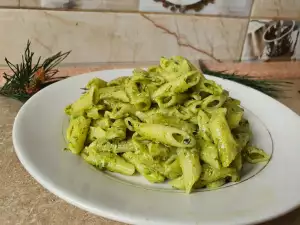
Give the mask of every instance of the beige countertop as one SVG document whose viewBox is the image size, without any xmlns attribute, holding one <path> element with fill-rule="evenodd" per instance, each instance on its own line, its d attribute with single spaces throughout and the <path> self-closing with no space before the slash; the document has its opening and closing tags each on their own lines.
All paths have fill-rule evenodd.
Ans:
<svg viewBox="0 0 300 225">
<path fill-rule="evenodd" d="M 39 184 L 28 174 L 20 163 L 14 151 L 11 136 L 14 119 L 22 104 L 20 102 L 0 96 L 0 148 L 1 152 L 0 157 L 0 224 L 3 225 L 13 224 L 11 225 L 45 224 L 58 225 L 62 224 L 83 225 L 91 225 L 95 224 L 108 225 L 112 225 L 123 224 L 93 215 L 67 203 L 46 190 Z M 279 100 L 299 114 L 300 114 L 300 77 L 294 77 L 290 80 L 295 83 L 286 94 L 288 98 Z M 264 223 L 264 225 L 296 225 L 300 224 L 300 208 L 288 214 L 272 221 Z M 86 69 L 63 69 L 61 73 L 68 74 L 75 74 L 82 73 L 87 71 L 103 69 L 105 67 L 96 67 L 98 68 Z M 253 71 L 253 68 L 248 69 Z"/>
</svg>

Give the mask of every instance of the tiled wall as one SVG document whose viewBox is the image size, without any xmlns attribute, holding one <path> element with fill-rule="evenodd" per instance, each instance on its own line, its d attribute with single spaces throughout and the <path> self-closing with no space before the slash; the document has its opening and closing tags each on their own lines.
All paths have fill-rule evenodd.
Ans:
<svg viewBox="0 0 300 225">
<path fill-rule="evenodd" d="M 64 63 L 79 64 L 85 63 L 144 62 L 157 61 L 160 56 L 182 55 L 194 60 L 201 59 L 219 61 L 235 61 L 239 60 L 256 61 L 300 60 L 300 0 L 205 0 L 194 9 L 187 10 L 183 15 L 180 7 L 171 6 L 163 7 L 161 3 L 150 0 L 0 0 L 0 65 L 4 64 L 5 56 L 14 62 L 18 62 L 28 38 L 32 41 L 32 47 L 36 54 L 45 57 L 60 51 L 72 50 L 71 54 Z"/>
</svg>

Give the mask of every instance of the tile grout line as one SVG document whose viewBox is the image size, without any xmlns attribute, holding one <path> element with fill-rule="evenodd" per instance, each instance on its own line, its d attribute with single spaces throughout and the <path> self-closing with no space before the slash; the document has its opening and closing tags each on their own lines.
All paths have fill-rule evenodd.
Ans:
<svg viewBox="0 0 300 225">
<path fill-rule="evenodd" d="M 140 11 L 139 8 L 139 4 L 137 5 L 137 9 L 135 10 L 129 10 L 123 11 L 119 10 L 115 10 L 93 9 L 73 9 L 53 8 L 31 7 L 21 7 L 21 0 L 19 0 L 19 6 L 13 7 L 15 6 L 2 6 L 1 5 L 0 10 L 4 9 L 21 10 L 28 10 L 45 11 L 49 11 L 70 12 L 91 12 L 112 13 L 127 13 L 140 14 L 138 13 L 149 14 L 165 15 L 176 16 L 186 16 L 207 17 L 222 17 L 226 18 L 247 19 L 266 19 L 277 20 L 281 19 L 286 20 L 290 19 L 295 20 L 300 20 L 299 16 L 290 17 L 276 16 L 278 17 L 266 16 L 252 16 L 253 9 L 253 5 L 254 5 L 256 0 L 253 0 L 251 7 L 250 15 L 246 16 L 235 16 L 225 15 L 217 14 L 219 15 L 207 14 L 184 14 L 178 13 L 156 12 L 150 12 Z"/>
<path fill-rule="evenodd" d="M 244 39 L 242 43 L 243 43 L 242 46 L 239 58 L 239 61 L 242 61 L 242 57 L 245 45 L 245 42 L 247 37 L 249 26 L 251 21 L 251 17 L 253 10 L 253 8 L 255 0 L 253 0 L 251 5 L 250 10 L 248 17 L 248 24 L 247 24 L 244 36 L 243 40 Z"/>
<path fill-rule="evenodd" d="M 280 16 L 276 17 L 270 16 L 251 16 L 251 19 L 260 19 L 264 20 L 262 19 L 275 20 L 300 20 L 300 17 L 286 17 Z"/>
<path fill-rule="evenodd" d="M 96 13 L 96 12 L 103 13 L 109 13 L 138 14 L 142 14 L 140 13 L 147 14 L 157 15 L 174 16 L 184 16 L 207 17 L 220 18 L 220 17 L 224 18 L 235 19 L 246 19 L 249 17 L 247 16 L 235 16 L 225 15 L 217 14 L 219 15 L 209 14 L 186 14 L 176 13 L 156 12 L 147 12 L 143 11 L 135 10 L 120 11 L 116 10 L 92 9 L 73 9 L 51 8 L 31 7 L 18 7 L 20 8 L 14 7 L 0 7 L 0 11 L 4 9 L 6 10 L 9 9 L 22 11 L 21 10 L 43 11 L 47 11 L 64 12 L 77 12 Z"/>
<path fill-rule="evenodd" d="M 139 8 L 140 10 L 140 5 L 141 1 L 139 0 L 137 6 L 138 7 L 137 10 L 140 11 Z"/>
</svg>

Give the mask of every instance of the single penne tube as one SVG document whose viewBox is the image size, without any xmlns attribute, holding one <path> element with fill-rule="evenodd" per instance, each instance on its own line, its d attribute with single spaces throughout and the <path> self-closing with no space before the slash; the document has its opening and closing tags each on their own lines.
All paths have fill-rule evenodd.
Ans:
<svg viewBox="0 0 300 225">
<path fill-rule="evenodd" d="M 91 89 L 93 87 L 96 89 L 103 88 L 107 86 L 107 82 L 99 78 L 93 78 L 93 79 L 89 81 L 85 88 L 87 89 Z"/>
<path fill-rule="evenodd" d="M 250 136 L 251 137 L 249 133 L 235 133 L 234 136 L 237 143 L 240 151 L 241 151 L 246 147 L 250 140 Z"/>
<path fill-rule="evenodd" d="M 239 124 L 239 126 L 233 129 L 232 132 L 237 143 L 240 151 L 244 149 L 246 147 L 250 140 L 252 136 L 252 135 L 249 124 L 248 120 L 242 119 Z"/>
<path fill-rule="evenodd" d="M 123 154 L 123 157 L 129 162 L 133 164 L 138 172 L 146 178 L 149 182 L 154 183 L 160 183 L 164 182 L 165 178 L 159 171 L 161 170 L 161 165 L 160 165 L 146 155 L 142 153 L 141 154 L 137 153 L 137 154 L 131 152 L 127 152 Z"/>
<path fill-rule="evenodd" d="M 125 90 L 130 99 L 130 103 L 135 106 L 136 109 L 141 111 L 145 111 L 149 109 L 151 105 L 151 101 L 149 92 L 148 91 L 145 87 L 143 83 L 130 80 L 130 81 L 127 82 Z"/>
<path fill-rule="evenodd" d="M 236 169 L 234 168 L 225 168 L 223 167 L 219 169 L 214 168 L 207 164 L 203 164 L 202 167 L 202 173 L 200 179 L 200 180 L 208 182 L 213 182 L 220 179 L 225 178 L 230 178 L 230 181 L 233 182 L 239 181 L 240 178 L 238 173 Z"/>
<path fill-rule="evenodd" d="M 252 132 L 251 131 L 249 121 L 244 118 L 242 118 L 240 122 L 238 127 L 234 128 L 233 131 L 235 133 L 249 133 L 250 135 L 251 136 L 252 136 Z"/>
<path fill-rule="evenodd" d="M 90 164 L 99 168 L 100 169 L 106 169 L 112 172 L 115 172 L 126 175 L 133 175 L 135 172 L 135 166 L 128 162 L 123 158 L 111 152 L 100 152 L 95 149 L 91 148 L 86 148 L 82 153 L 81 155 L 85 161 L 86 161 Z"/>
<path fill-rule="evenodd" d="M 237 171 L 241 171 L 241 170 L 243 166 L 243 159 L 242 154 L 243 153 L 239 152 L 234 160 L 231 164 L 231 167 L 236 168 Z"/>
<path fill-rule="evenodd" d="M 126 118 L 125 121 L 129 130 L 133 130 L 137 132 L 138 134 L 147 139 L 152 141 L 157 142 L 176 147 L 191 147 L 195 146 L 196 142 L 195 138 L 190 134 L 184 131 L 177 128 L 172 127 L 159 124 L 151 124 L 141 123 L 131 118 Z"/>
<path fill-rule="evenodd" d="M 183 75 L 191 71 L 195 71 L 199 70 L 188 61 L 188 60 L 181 56 L 175 56 L 168 59 L 164 57 L 161 57 L 160 62 L 160 70 L 158 70 L 162 77 L 163 76 L 167 81 L 171 81 L 174 80 Z M 203 77 L 202 73 L 201 75 L 201 79 Z"/>
<path fill-rule="evenodd" d="M 172 186 L 173 188 L 181 190 L 185 190 L 184 178 L 183 175 L 181 176 L 169 181 L 168 184 Z"/>
<path fill-rule="evenodd" d="M 235 140 L 232 134 L 225 117 L 226 113 L 226 109 L 222 108 L 217 110 L 213 113 L 209 123 L 209 127 L 213 141 L 217 146 L 219 153 L 220 160 L 222 164 L 223 167 L 228 167 L 235 158 L 236 156 L 239 152 L 238 145 Z"/>
<path fill-rule="evenodd" d="M 110 118 L 104 117 L 102 118 L 100 118 L 92 121 L 91 126 L 94 127 L 99 127 L 105 130 L 107 130 L 110 126 L 111 128 L 112 120 L 111 122 Z"/>
<path fill-rule="evenodd" d="M 107 86 L 120 86 L 124 85 L 127 81 L 128 80 L 131 78 L 127 76 L 121 76 L 123 77 L 119 77 L 107 83 Z"/>
<path fill-rule="evenodd" d="M 182 57 L 178 56 L 179 57 L 172 57 L 169 59 L 162 57 L 160 59 L 160 66 L 161 70 L 160 73 L 167 81 L 171 81 L 176 79 L 185 73 L 186 73 L 192 70 L 191 69 L 187 61 L 187 60 Z"/>
<path fill-rule="evenodd" d="M 189 110 L 195 114 L 199 113 L 198 112 L 201 108 L 202 104 L 202 100 L 192 100 L 188 102 L 185 105 Z"/>
<path fill-rule="evenodd" d="M 135 106 L 129 103 L 117 102 L 113 103 L 115 104 L 111 104 L 111 111 L 105 111 L 105 112 L 104 116 L 109 118 L 112 119 L 119 119 L 127 117 L 135 114 L 136 110 L 137 111 Z"/>
<path fill-rule="evenodd" d="M 68 148 L 72 153 L 76 154 L 80 154 L 84 147 L 84 144 L 86 140 L 88 133 L 91 121 L 90 119 L 86 119 L 83 115 L 78 117 L 71 117 L 70 119 L 69 126 L 67 130 L 67 134 L 66 136 L 68 144 Z"/>
<path fill-rule="evenodd" d="M 135 173 L 135 169 L 134 165 L 128 162 L 123 158 L 115 154 L 114 155 L 110 154 L 110 158 L 106 165 L 106 169 L 112 172 L 116 172 L 121 174 L 131 176 Z M 99 153 L 102 154 L 104 153 Z"/>
<path fill-rule="evenodd" d="M 92 88 L 87 91 L 87 92 L 80 96 L 80 98 L 74 102 L 75 103 L 69 105 L 65 108 L 65 112 L 67 115 L 78 116 L 84 115 L 85 111 L 91 108 L 94 104 L 98 103 L 95 100 L 95 89 L 93 86 Z"/>
<path fill-rule="evenodd" d="M 202 100 L 202 95 L 201 97 L 200 93 L 194 92 L 189 96 L 191 96 L 193 100 Z"/>
<path fill-rule="evenodd" d="M 129 102 L 129 99 L 127 95 L 123 86 L 108 86 L 110 87 L 106 87 L 98 89 L 97 92 L 99 100 L 112 99 L 118 100 L 122 102 Z"/>
<path fill-rule="evenodd" d="M 95 120 L 98 119 L 102 118 L 104 114 L 104 111 L 106 107 L 103 105 L 95 105 L 97 106 L 92 106 L 92 107 L 86 110 L 86 115 L 87 117 Z"/>
<path fill-rule="evenodd" d="M 211 95 L 203 99 L 201 106 L 204 111 L 211 113 L 215 110 L 223 106 L 223 105 L 226 100 L 227 96 L 223 95 L 217 95 L 219 96 L 213 95 Z"/>
<path fill-rule="evenodd" d="M 175 105 L 183 103 L 183 102 L 189 98 L 188 94 L 181 93 L 177 94 L 166 93 L 164 94 L 159 96 L 154 99 L 154 100 L 158 105 L 161 108 L 168 108 Z"/>
<path fill-rule="evenodd" d="M 160 124 L 173 127 L 180 129 L 189 133 L 192 133 L 197 130 L 197 126 L 196 125 L 180 119 L 172 116 L 163 115 L 163 114 L 158 113 L 149 116 L 145 118 L 144 122 L 152 124 Z"/>
<path fill-rule="evenodd" d="M 127 152 L 132 152 L 136 151 L 136 148 L 133 142 L 133 141 L 130 140 L 115 142 L 109 140 L 103 139 L 96 139 L 96 140 L 92 142 L 89 146 L 85 147 L 89 150 L 92 149 L 94 149 L 100 152 L 111 152 L 117 154 Z"/>
<path fill-rule="evenodd" d="M 206 184 L 206 187 L 209 189 L 213 190 L 219 188 L 225 184 L 226 182 L 227 181 L 223 178 L 224 179 L 220 179 L 216 181 L 209 183 Z"/>
<path fill-rule="evenodd" d="M 199 93 L 205 95 L 205 93 L 215 95 L 221 95 L 223 91 L 222 87 L 212 80 L 202 79 L 201 80 L 201 81 L 197 83 L 197 84 L 193 89 Z"/>
<path fill-rule="evenodd" d="M 181 176 L 182 174 L 182 169 L 180 165 L 180 162 L 178 156 L 176 156 L 175 160 L 173 162 L 169 163 L 164 163 L 164 169 L 165 167 L 164 173 L 165 177 L 167 177 L 169 179 L 174 179 Z"/>
<path fill-rule="evenodd" d="M 187 120 L 193 117 L 194 115 L 189 109 L 183 106 L 173 106 L 175 107 L 165 108 L 161 108 L 156 111 L 156 113 L 158 112 L 165 115 L 170 116 L 184 120 Z"/>
<path fill-rule="evenodd" d="M 141 136 L 136 132 L 134 132 L 132 136 L 132 140 L 135 145 L 136 143 L 136 148 L 140 148 L 140 144 L 139 146 L 140 143 L 143 144 L 143 148 L 146 152 L 146 146 L 144 145 L 148 145 L 151 141 L 148 140 Z M 134 131 L 133 129 L 132 131 Z"/>
<path fill-rule="evenodd" d="M 153 94 L 159 87 L 159 85 L 157 85 L 154 83 L 150 83 L 145 86 L 145 87 L 147 90 L 149 94 L 151 100 L 152 102 L 153 97 L 152 99 Z"/>
<path fill-rule="evenodd" d="M 199 155 L 201 160 L 206 163 L 217 169 L 220 169 L 221 167 L 219 160 L 219 155 L 217 147 L 211 142 L 209 141 L 207 141 L 201 138 L 198 138 L 197 140 L 197 144 L 199 148 Z"/>
<path fill-rule="evenodd" d="M 140 122 L 135 119 L 131 117 L 128 117 L 124 119 L 125 125 L 126 125 L 128 130 L 132 131 L 136 131 L 136 128 L 139 126 Z M 134 137 L 139 135 L 139 133 L 134 133 L 132 137 L 132 138 L 136 138 Z"/>
<path fill-rule="evenodd" d="M 156 86 L 160 86 L 165 83 L 165 79 L 157 74 L 158 73 L 153 73 L 140 69 L 135 69 L 131 78 L 131 80 L 135 82 L 139 82 L 145 84 L 151 84 L 149 83 L 156 85 Z"/>
<path fill-rule="evenodd" d="M 227 119 L 229 127 L 232 129 L 233 129 L 239 126 L 241 120 L 242 120 L 244 112 L 243 108 L 240 107 L 240 101 L 230 98 L 225 101 L 224 105 L 227 109 L 226 119 Z"/>
<path fill-rule="evenodd" d="M 263 162 L 269 161 L 270 160 L 270 156 L 261 149 L 251 146 L 247 146 L 243 152 L 244 159 L 248 162 L 253 164 Z"/>
<path fill-rule="evenodd" d="M 188 119 L 189 123 L 191 123 L 195 125 L 199 124 L 198 123 L 197 116 L 192 116 L 189 120 Z"/>
<path fill-rule="evenodd" d="M 209 128 L 209 118 L 208 116 L 203 110 L 199 109 L 197 117 L 197 122 L 199 130 L 199 134 L 204 140 L 209 141 L 211 140 L 211 136 Z"/>
<path fill-rule="evenodd" d="M 241 108 L 231 109 L 233 108 L 227 108 L 228 110 L 226 117 L 226 118 L 228 122 L 229 127 L 232 129 L 233 129 L 239 126 L 239 122 L 240 122 L 243 116 L 244 112 Z"/>
<path fill-rule="evenodd" d="M 148 150 L 150 155 L 155 159 L 157 159 L 164 160 L 168 158 L 170 152 L 170 148 L 162 144 L 158 143 L 151 142 L 146 146 L 148 146 Z"/>
<path fill-rule="evenodd" d="M 140 120 L 145 121 L 147 120 L 147 118 L 156 114 L 162 114 L 162 115 L 171 117 L 178 118 L 182 120 L 188 120 L 194 116 L 194 114 L 189 110 L 185 107 L 180 105 L 181 106 L 175 106 L 168 108 L 152 108 L 151 110 L 143 112 L 137 111 L 136 110 L 135 116 L 137 116 Z"/>
<path fill-rule="evenodd" d="M 153 93 L 152 98 L 154 99 L 157 97 L 162 95 L 167 92 L 172 93 L 182 93 L 189 89 L 197 84 L 201 78 L 201 76 L 199 72 L 197 71 L 191 71 L 179 77 L 179 78 L 164 84 L 161 86 Z"/>
<path fill-rule="evenodd" d="M 126 137 L 126 130 L 127 128 L 123 119 L 118 119 L 117 118 L 111 126 L 111 127 L 107 129 L 105 138 L 109 140 L 119 140 L 117 141 L 124 140 Z"/>
<path fill-rule="evenodd" d="M 182 170 L 185 189 L 186 193 L 190 193 L 195 183 L 200 178 L 201 172 L 201 167 L 198 152 L 194 149 L 179 148 L 177 151 L 178 153 L 179 162 Z"/>
<path fill-rule="evenodd" d="M 238 171 L 234 168 L 226 168 L 222 167 L 219 169 L 214 168 L 211 166 L 207 164 L 203 164 L 202 166 L 202 170 L 201 175 L 199 179 L 195 184 L 194 187 L 197 188 L 201 188 L 205 186 L 210 183 L 217 181 L 221 179 L 228 179 L 229 177 L 229 181 L 234 182 L 236 182 L 240 180 L 240 177 Z"/>
<path fill-rule="evenodd" d="M 100 127 L 94 127 L 90 126 L 87 138 L 87 142 L 90 143 L 98 139 L 105 139 L 106 135 L 106 131 L 104 130 Z"/>
</svg>

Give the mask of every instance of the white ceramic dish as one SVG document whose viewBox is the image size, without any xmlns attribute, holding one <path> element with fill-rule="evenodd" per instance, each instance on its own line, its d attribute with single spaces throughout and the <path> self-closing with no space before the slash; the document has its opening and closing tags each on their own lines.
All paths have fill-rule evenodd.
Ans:
<svg viewBox="0 0 300 225">
<path fill-rule="evenodd" d="M 254 143 L 273 156 L 268 164 L 259 164 L 255 166 L 246 166 L 244 171 L 243 182 L 212 191 L 205 190 L 188 195 L 171 189 L 167 186 L 161 185 L 151 185 L 139 177 L 130 178 L 97 171 L 87 164 L 81 158 L 63 150 L 65 146 L 64 131 L 67 125 L 64 110 L 65 106 L 77 99 L 83 93 L 80 89 L 92 78 L 99 77 L 108 81 L 119 76 L 130 75 L 132 70 L 115 70 L 96 72 L 70 78 L 54 84 L 37 93 L 21 108 L 15 120 L 13 131 L 13 141 L 16 152 L 21 162 L 30 174 L 47 189 L 68 202 L 93 213 L 112 219 L 132 224 L 162 225 L 194 225 L 198 224 L 207 225 L 220 225 L 251 224 L 271 219 L 288 212 L 300 204 L 300 171 L 299 167 L 300 153 L 299 138 L 300 120 L 299 116 L 277 101 L 255 90 L 236 83 L 218 78 L 209 77 L 230 91 L 230 95 L 241 100 L 254 133 Z"/>
</svg>

